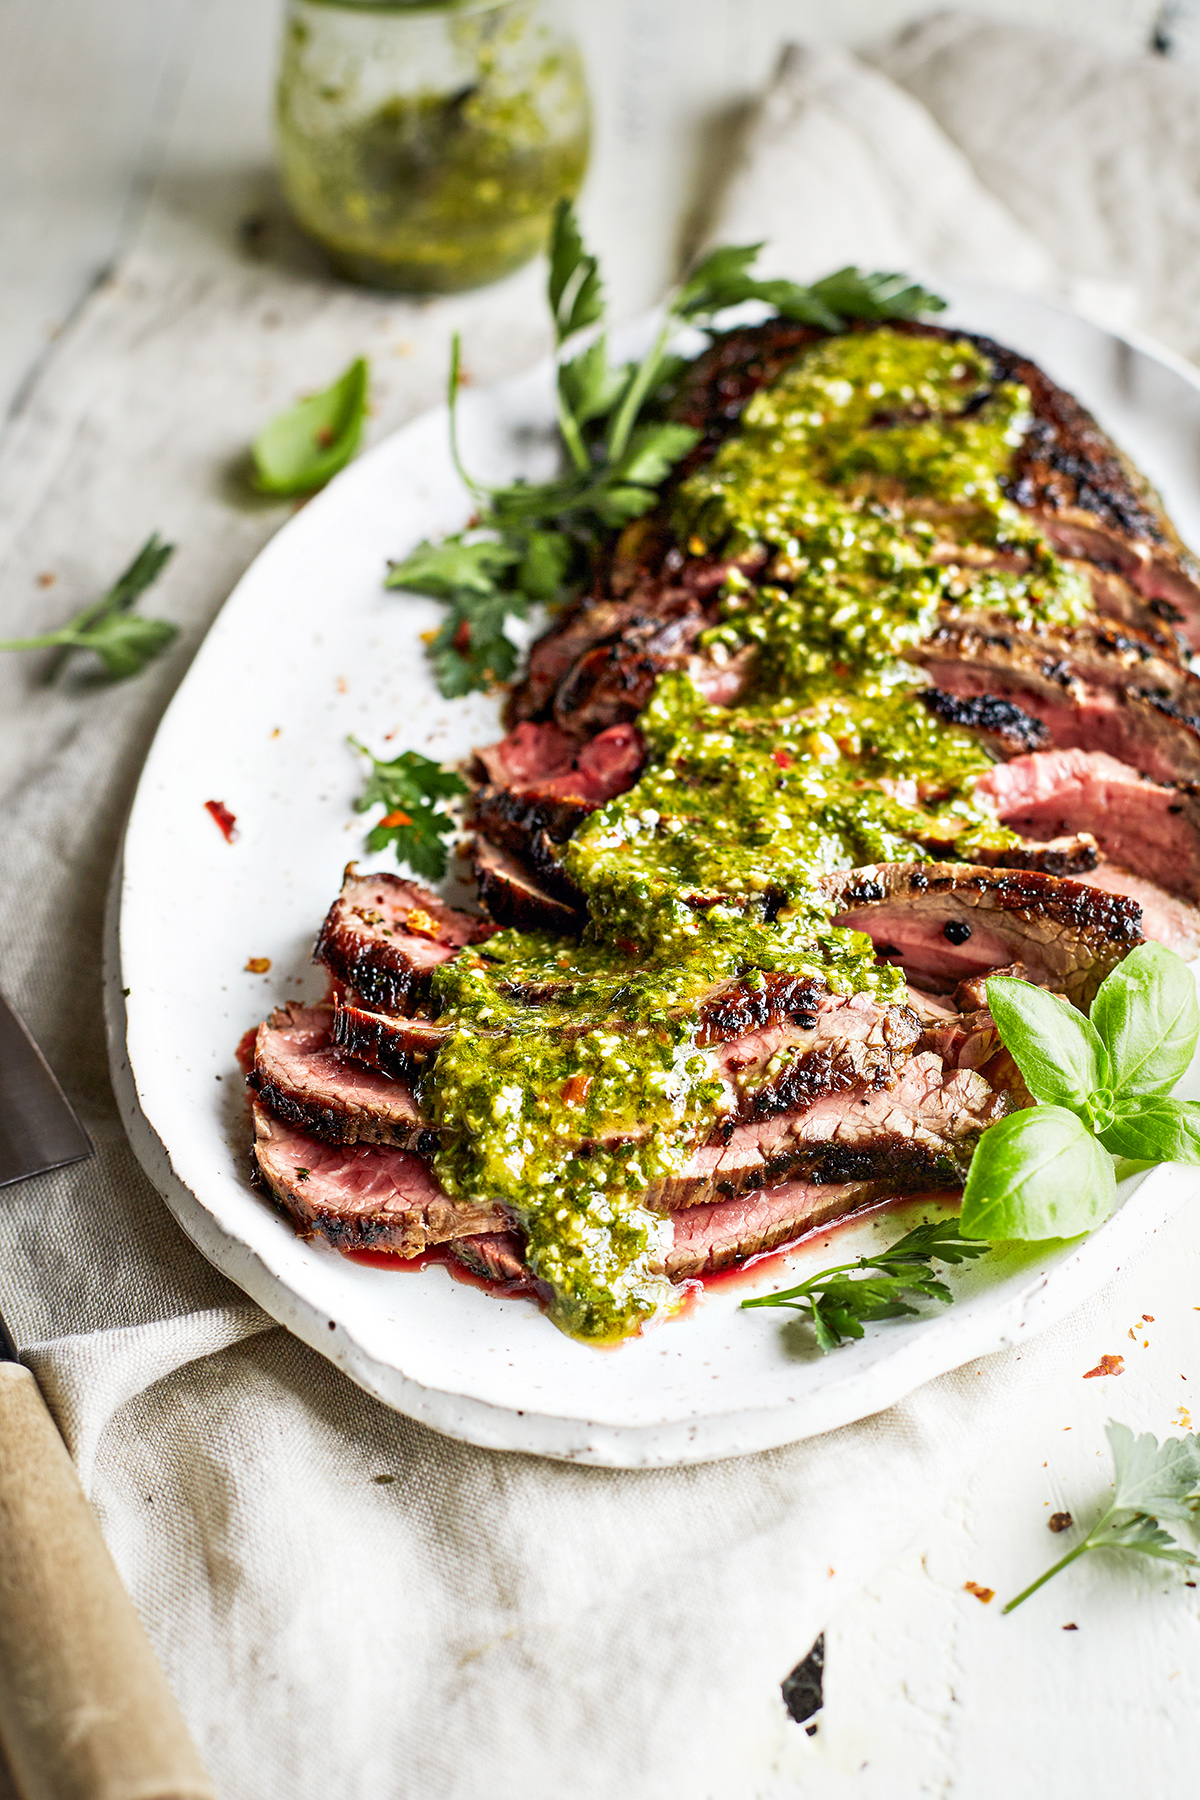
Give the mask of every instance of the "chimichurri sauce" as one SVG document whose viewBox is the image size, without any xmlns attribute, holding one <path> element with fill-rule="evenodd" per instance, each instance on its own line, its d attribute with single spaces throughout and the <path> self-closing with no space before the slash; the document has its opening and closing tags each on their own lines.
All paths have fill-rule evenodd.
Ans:
<svg viewBox="0 0 1200 1800">
<path fill-rule="evenodd" d="M 578 946 L 542 933 L 506 931 L 434 972 L 434 1000 L 456 1028 L 423 1083 L 422 1104 L 444 1134 L 435 1169 L 452 1196 L 500 1201 L 526 1234 L 529 1268 L 545 1285 L 550 1315 L 566 1332 L 591 1341 L 620 1339 L 672 1310 L 680 1297 L 661 1271 L 672 1223 L 646 1203 L 648 1187 L 679 1173 L 733 1105 L 700 1032 L 698 1001 L 720 982 L 759 984 L 774 971 L 818 977 L 834 992 L 903 997 L 903 975 L 876 960 L 867 936 L 832 927 L 820 877 L 872 861 L 955 860 L 1015 841 L 972 788 L 991 760 L 973 737 L 934 718 L 916 697 L 920 679 L 902 658 L 942 614 L 983 609 L 1064 621 L 1082 616 L 1087 594 L 1030 522 L 1005 500 L 999 484 L 1027 422 L 1028 392 L 1012 382 L 993 387 L 985 360 L 969 343 L 911 337 L 883 328 L 819 343 L 748 405 L 740 428 L 676 496 L 676 531 L 695 555 L 718 548 L 759 573 L 732 577 L 708 645 L 713 656 L 749 655 L 749 680 L 738 705 L 709 706 L 685 674 L 664 675 L 639 723 L 649 754 L 638 784 L 588 817 L 560 854 L 564 870 L 586 898 L 589 921 Z"/>
</svg>

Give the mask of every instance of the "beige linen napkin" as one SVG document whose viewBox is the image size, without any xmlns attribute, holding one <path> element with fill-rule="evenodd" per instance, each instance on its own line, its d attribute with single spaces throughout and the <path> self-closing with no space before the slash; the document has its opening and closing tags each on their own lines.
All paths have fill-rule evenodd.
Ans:
<svg viewBox="0 0 1200 1800">
<path fill-rule="evenodd" d="M 80 674 L 47 691 L 30 661 L 0 658 L 0 764 L 3 804 L 0 976 L 69 1086 L 99 1149 L 95 1161 L 0 1196 L 0 1292 L 71 1445 L 114 1551 L 220 1788 L 229 1800 L 450 1800 L 766 1794 L 800 1734 L 784 1713 L 778 1685 L 844 1595 L 890 1557 L 1041 1384 L 1078 1369 L 1080 1321 L 934 1383 L 886 1414 L 808 1444 L 708 1467 L 624 1475 L 481 1451 L 442 1438 L 380 1407 L 246 1301 L 192 1251 L 131 1158 L 108 1089 L 98 981 L 101 909 L 122 818 L 157 717 L 224 594 L 285 511 L 238 501 L 224 472 L 266 414 L 364 349 L 376 360 L 380 433 L 438 398 L 451 328 L 462 328 L 474 376 L 489 380 L 544 348 L 534 271 L 482 296 L 421 308 L 341 291 L 304 272 L 248 263 L 195 271 L 141 253 L 97 295 L 60 346 L 0 450 L 0 587 L 8 635 L 69 612 L 156 527 L 181 547 L 150 607 L 184 626 L 178 648 L 135 683 L 95 689 Z M 775 263 L 803 276 L 846 260 L 978 274 L 1061 291 L 1060 246 L 1091 280 L 1128 285 L 1135 314 L 1187 350 L 1191 275 L 1165 253 L 1149 267 L 1116 200 L 1123 136 L 1094 96 L 1097 82 L 1133 84 L 1178 168 L 1154 242 L 1199 230 L 1200 159 L 1177 73 L 1157 65 L 1105 72 L 1073 45 L 1051 48 L 1077 119 L 1055 127 L 1074 156 L 1071 179 L 1034 209 L 1021 185 L 1036 167 L 1005 148 L 1038 128 L 1035 99 L 1049 52 L 1033 34 L 990 27 L 992 49 L 961 23 L 907 39 L 870 69 L 843 54 L 798 52 L 765 104 L 719 235 L 770 232 Z M 1009 75 L 997 94 L 989 72 L 1002 54 Z"/>
</svg>

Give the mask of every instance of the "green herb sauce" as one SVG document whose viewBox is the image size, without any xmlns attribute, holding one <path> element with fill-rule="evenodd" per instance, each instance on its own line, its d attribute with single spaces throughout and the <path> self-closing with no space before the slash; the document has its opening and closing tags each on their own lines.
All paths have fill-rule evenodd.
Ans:
<svg viewBox="0 0 1200 1800">
<path fill-rule="evenodd" d="M 968 733 L 939 723 L 921 704 L 902 654 L 944 611 L 979 607 L 1067 620 L 1084 610 L 1080 584 L 999 490 L 1029 405 L 1025 390 L 1008 383 L 963 411 L 984 388 L 988 368 L 970 344 L 912 337 L 884 328 L 821 342 L 748 406 L 742 427 L 678 495 L 678 530 L 696 553 L 715 546 L 766 564 L 767 580 L 732 579 L 711 642 L 716 655 L 752 651 L 750 687 L 738 706 L 708 706 L 685 674 L 663 676 L 640 722 L 649 757 L 637 785 L 590 816 L 561 853 L 562 867 L 586 897 L 590 922 L 578 947 L 539 933 L 504 932 L 434 973 L 435 998 L 457 1028 L 425 1080 L 422 1102 L 446 1135 L 435 1168 L 451 1195 L 501 1201 L 527 1234 L 529 1267 L 551 1290 L 550 1314 L 567 1332 L 592 1341 L 622 1338 L 676 1305 L 679 1297 L 659 1272 L 672 1227 L 642 1201 L 648 1184 L 680 1171 L 732 1103 L 697 1035 L 696 999 L 717 982 L 781 971 L 819 976 L 836 992 L 902 996 L 903 975 L 877 962 L 868 937 L 833 927 L 817 884 L 824 873 L 877 861 L 962 858 L 1014 840 L 972 792 L 990 757 Z M 977 549 L 1021 552 L 1022 569 L 980 571 L 969 557 Z"/>
</svg>

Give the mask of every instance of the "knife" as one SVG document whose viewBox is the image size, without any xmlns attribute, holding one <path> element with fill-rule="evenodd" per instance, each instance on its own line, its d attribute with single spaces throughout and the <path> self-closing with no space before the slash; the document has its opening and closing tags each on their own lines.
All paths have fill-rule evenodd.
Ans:
<svg viewBox="0 0 1200 1800">
<path fill-rule="evenodd" d="M 92 1154 L 92 1145 L 51 1070 L 23 1023 L 0 993 L 0 1186 L 83 1160 Z"/>
<path fill-rule="evenodd" d="M 22 1800 L 216 1800 L 138 1615 L 125 1591 L 67 1451 L 31 1372 L 20 1362 L 14 1338 L 0 1315 L 0 1742 Z M 37 1047 L 11 1009 L 0 998 L 0 1186 L 91 1155 L 92 1146 Z"/>
</svg>

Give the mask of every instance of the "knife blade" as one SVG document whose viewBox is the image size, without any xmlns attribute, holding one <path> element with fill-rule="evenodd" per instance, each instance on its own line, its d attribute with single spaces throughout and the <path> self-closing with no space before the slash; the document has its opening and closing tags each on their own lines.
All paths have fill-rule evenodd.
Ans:
<svg viewBox="0 0 1200 1800">
<path fill-rule="evenodd" d="M 43 1055 L 19 1017 L 0 994 L 0 1187 L 37 1174 L 81 1161 L 93 1154 L 93 1147 Z"/>
</svg>

